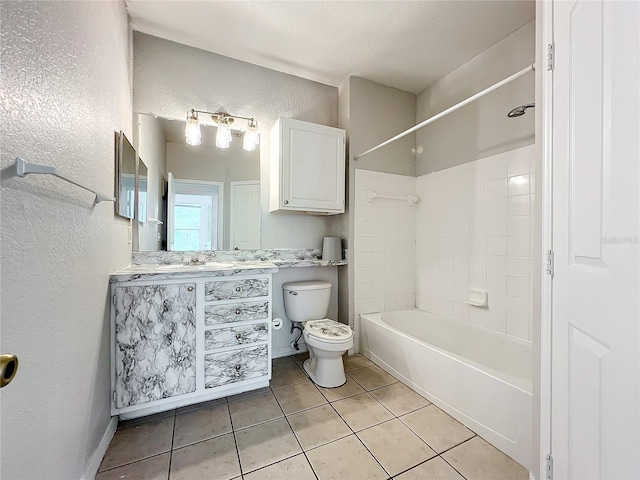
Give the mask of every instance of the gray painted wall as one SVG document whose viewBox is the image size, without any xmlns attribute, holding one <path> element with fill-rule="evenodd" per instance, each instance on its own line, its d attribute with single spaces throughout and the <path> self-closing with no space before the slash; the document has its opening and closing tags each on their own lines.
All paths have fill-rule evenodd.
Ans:
<svg viewBox="0 0 640 480">
<path fill-rule="evenodd" d="M 1 391 L 1 439 L 0 476 L 4 479 L 80 479 L 110 420 L 110 381 L 109 274 L 131 263 L 127 231 L 130 221 L 115 216 L 113 203 L 93 204 L 93 195 L 58 179 L 40 176 L 3 180 L 1 212 L 2 287 L 1 296 L 2 331 L 0 351 L 19 354 L 20 368 L 13 383 Z M 114 131 L 122 130 L 132 139 L 130 36 L 124 2 L 1 2 L 0 7 L 2 22 L 2 88 L 0 92 L 3 114 L 2 168 L 9 166 L 18 155 L 32 162 L 53 166 L 104 193 L 114 192 Z"/>
<path fill-rule="evenodd" d="M 534 114 L 531 110 L 524 116 L 513 119 L 506 118 L 508 111 L 519 105 L 533 102 L 535 79 L 533 72 L 528 74 L 422 129 L 417 132 L 417 145 L 424 147 L 424 152 L 417 157 L 416 174 L 419 176 L 534 143 Z M 535 22 L 532 21 L 442 79 L 418 95 L 417 122 L 424 120 L 534 63 L 535 57 Z"/>
<path fill-rule="evenodd" d="M 254 117 L 258 120 L 260 136 L 262 227 L 262 248 L 317 248 L 321 246 L 323 236 L 328 235 L 335 218 L 316 216 L 276 213 L 268 213 L 269 187 L 269 131 L 279 116 L 288 117 L 330 126 L 337 126 L 338 88 L 314 82 L 155 37 L 134 32 L 134 111 L 144 113 L 153 113 L 169 118 L 184 119 L 189 108 L 211 111 L 223 110 L 235 115 Z"/>
</svg>

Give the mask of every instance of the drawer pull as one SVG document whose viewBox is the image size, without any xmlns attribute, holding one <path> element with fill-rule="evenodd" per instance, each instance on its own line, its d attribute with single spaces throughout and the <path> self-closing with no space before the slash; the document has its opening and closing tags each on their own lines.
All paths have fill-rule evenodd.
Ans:
<svg viewBox="0 0 640 480">
<path fill-rule="evenodd" d="M 243 312 L 239 309 L 236 309 L 235 312 L 236 315 L 239 315 Z"/>
<path fill-rule="evenodd" d="M 187 291 L 190 292 L 191 292 L 195 289 L 194 288 L 193 286 L 189 286 L 188 288 L 187 286 Z"/>
<path fill-rule="evenodd" d="M 240 292 L 242 291 L 242 287 L 241 286 L 237 286 L 235 289 L 236 292 Z"/>
<path fill-rule="evenodd" d="M 239 342 L 240 341 L 242 337 L 243 336 L 239 333 L 236 334 L 236 338 Z"/>
</svg>

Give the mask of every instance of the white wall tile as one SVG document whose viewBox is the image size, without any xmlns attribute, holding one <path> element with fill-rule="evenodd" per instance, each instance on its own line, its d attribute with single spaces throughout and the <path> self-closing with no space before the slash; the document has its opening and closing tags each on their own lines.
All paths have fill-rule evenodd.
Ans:
<svg viewBox="0 0 640 480">
<path fill-rule="evenodd" d="M 495 256 L 496 255 L 506 255 L 507 251 L 507 240 L 505 235 L 500 237 L 487 237 L 487 249 L 486 254 Z"/>
<path fill-rule="evenodd" d="M 529 278 L 507 277 L 507 295 L 510 297 L 516 297 L 524 299 L 529 299 Z"/>
<path fill-rule="evenodd" d="M 514 176 L 508 178 L 508 195 L 511 196 L 522 195 L 530 193 L 530 177 L 528 173 L 524 175 L 520 175 Z"/>
<path fill-rule="evenodd" d="M 530 195 L 520 195 L 508 197 L 508 216 L 529 215 L 530 199 Z"/>
<path fill-rule="evenodd" d="M 507 294 L 507 278 L 505 275 L 487 274 L 487 284 L 486 288 L 490 295 L 496 294 L 503 295 Z"/>
<path fill-rule="evenodd" d="M 515 237 L 507 237 L 507 255 L 512 256 L 518 256 L 522 257 L 529 256 L 530 244 L 530 240 L 528 236 L 519 236 Z"/>
</svg>

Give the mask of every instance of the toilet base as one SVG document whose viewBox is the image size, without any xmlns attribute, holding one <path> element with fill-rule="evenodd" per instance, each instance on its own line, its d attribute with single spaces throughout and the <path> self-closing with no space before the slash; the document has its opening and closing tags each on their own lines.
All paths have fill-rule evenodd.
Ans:
<svg viewBox="0 0 640 480">
<path fill-rule="evenodd" d="M 303 368 L 313 382 L 320 387 L 331 388 L 340 387 L 346 383 L 346 378 L 341 352 L 332 352 L 331 358 L 326 358 L 316 356 L 313 351 L 312 347 L 309 346 L 310 358 L 304 361 Z"/>
</svg>

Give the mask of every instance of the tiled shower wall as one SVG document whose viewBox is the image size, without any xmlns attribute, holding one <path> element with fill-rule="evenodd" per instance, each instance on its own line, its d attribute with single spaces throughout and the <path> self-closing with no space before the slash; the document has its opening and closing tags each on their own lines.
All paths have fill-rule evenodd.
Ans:
<svg viewBox="0 0 640 480">
<path fill-rule="evenodd" d="M 408 201 L 376 199 L 372 202 L 368 202 L 368 190 L 374 191 L 379 194 L 408 198 L 408 194 L 415 194 L 416 182 L 415 177 L 391 174 L 359 169 L 355 171 L 355 243 L 354 247 L 355 283 L 355 314 L 385 311 L 415 307 L 415 234 L 416 206 L 409 206 Z"/>
<path fill-rule="evenodd" d="M 526 340 L 531 340 L 532 285 L 533 211 L 535 190 L 534 173 L 534 147 L 533 145 L 422 176 L 417 179 L 417 194 L 421 199 L 416 208 L 417 307 L 433 311 Z M 483 309 L 465 304 L 469 287 L 488 291 L 489 307 Z"/>
</svg>

